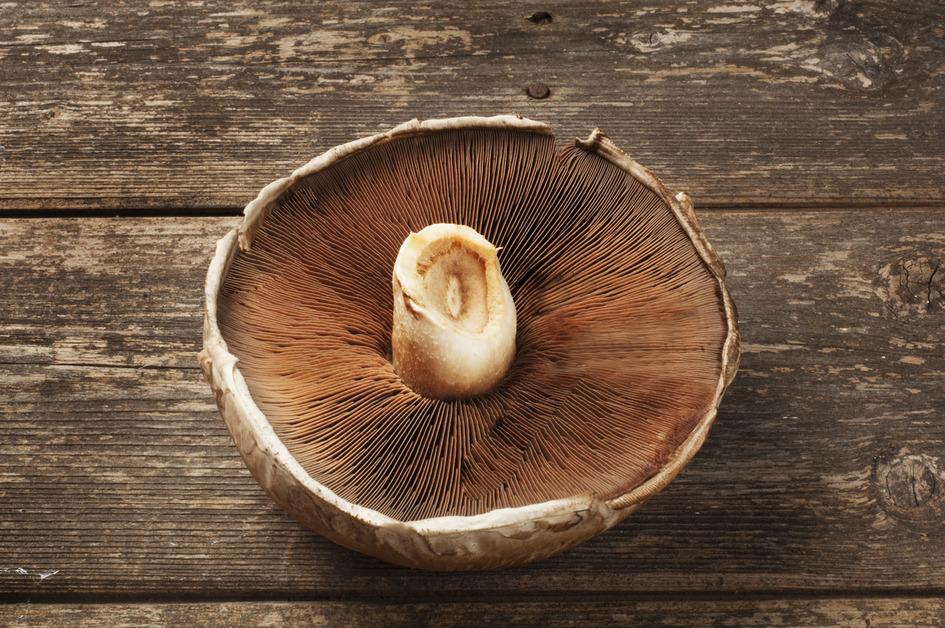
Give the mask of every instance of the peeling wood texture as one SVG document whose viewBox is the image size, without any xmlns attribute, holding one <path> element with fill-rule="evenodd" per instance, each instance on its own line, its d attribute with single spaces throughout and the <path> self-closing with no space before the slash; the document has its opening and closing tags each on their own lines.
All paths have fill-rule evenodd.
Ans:
<svg viewBox="0 0 945 628">
<path fill-rule="evenodd" d="M 677 480 L 619 527 L 559 557 L 517 570 L 444 576 L 395 568 L 343 549 L 299 527 L 262 493 L 243 465 L 196 368 L 202 280 L 215 240 L 234 224 L 233 218 L 6 219 L 0 222 L 0 274 L 5 285 L 0 294 L 0 389 L 8 392 L 0 400 L 0 591 L 37 600 L 146 595 L 276 597 L 378 595 L 408 599 L 419 594 L 487 600 L 497 595 L 552 593 L 836 591 L 945 590 L 945 500 L 945 386 L 945 314 L 940 300 L 944 277 L 905 270 L 945 261 L 945 222 L 936 211 L 899 209 L 792 212 L 715 211 L 702 214 L 706 231 L 726 263 L 745 341 L 742 365 L 707 444 Z"/>
<path fill-rule="evenodd" d="M 803 0 L 661 3 L 550 0 L 534 7 L 513 3 L 325 3 L 243 2 L 74 4 L 13 2 L 0 4 L 0 211 L 88 208 L 102 210 L 239 208 L 267 183 L 327 148 L 413 118 L 514 112 L 553 123 L 563 140 L 600 126 L 636 158 L 705 204 L 935 203 L 945 202 L 943 135 L 945 131 L 945 6 L 940 1 L 903 3 L 890 0 Z M 529 87 L 542 83 L 550 90 L 547 98 L 529 97 Z M 527 20 L 537 7 L 553 18 Z"/>
<path fill-rule="evenodd" d="M 357 602 L 334 602 L 178 604 L 37 605 L 21 604 L 0 607 L 0 621 L 11 627 L 67 626 L 191 626 L 197 628 L 215 626 L 302 626 L 375 625 L 391 626 L 448 625 L 475 628 L 483 626 L 606 626 L 615 625 L 663 627 L 705 625 L 744 626 L 901 626 L 937 626 L 945 619 L 945 603 L 941 599 L 922 598 L 918 599 L 857 599 L 728 601 L 607 601 L 571 603 L 564 601 L 505 603 L 387 604 Z"/>
</svg>

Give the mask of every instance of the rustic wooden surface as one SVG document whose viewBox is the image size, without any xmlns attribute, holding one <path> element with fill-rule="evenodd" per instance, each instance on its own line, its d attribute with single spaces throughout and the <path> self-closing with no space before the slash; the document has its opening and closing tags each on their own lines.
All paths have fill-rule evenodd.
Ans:
<svg viewBox="0 0 945 628">
<path fill-rule="evenodd" d="M 881 599 L 826 599 L 802 602 L 792 600 L 618 601 L 614 600 L 492 603 L 392 604 L 370 602 L 243 602 L 162 604 L 54 605 L 16 604 L 0 608 L 0 620 L 10 627 L 65 626 L 192 626 L 196 628 L 216 626 L 306 626 L 373 625 L 414 627 L 420 625 L 447 625 L 477 628 L 484 626 L 535 626 L 562 627 L 578 625 L 597 626 L 625 625 L 658 627 L 715 625 L 760 627 L 810 625 L 870 627 L 895 625 L 907 627 L 938 625 L 945 610 L 945 602 L 939 598 Z"/>
<path fill-rule="evenodd" d="M 303 7 L 288 3 L 1 3 L 0 16 L 0 598 L 0 624 L 241 624 L 452 623 L 720 625 L 937 625 L 945 623 L 945 173 L 945 3 L 847 1 L 695 2 L 581 2 L 436 4 L 332 2 Z M 673 186 L 694 193 L 706 231 L 727 265 L 745 342 L 742 365 L 707 444 L 679 479 L 621 526 L 564 555 L 527 567 L 499 572 L 444 575 L 403 570 L 354 554 L 300 528 L 261 492 L 244 467 L 197 371 L 202 282 L 214 241 L 237 221 L 236 212 L 261 186 L 326 148 L 413 117 L 517 112 L 553 123 L 565 138 L 599 126 Z M 553 21 L 523 19 L 543 9 Z"/>
<path fill-rule="evenodd" d="M 342 2 L 298 3 L 213 0 L 201 3 L 3 3 L 0 13 L 0 113 L 0 209 L 17 212 L 40 208 L 175 209 L 242 207 L 260 187 L 328 147 L 416 117 L 516 112 L 552 122 L 567 138 L 600 125 L 636 158 L 706 204 L 889 202 L 945 202 L 943 135 L 945 131 L 945 5 L 941 2 L 819 0 L 662 2 L 583 0 L 579 2 Z M 546 84 L 551 94 L 541 101 L 527 97 L 526 88 L 537 81 Z M 536 24 L 523 18 L 539 8 L 552 14 L 551 23 Z"/>
</svg>

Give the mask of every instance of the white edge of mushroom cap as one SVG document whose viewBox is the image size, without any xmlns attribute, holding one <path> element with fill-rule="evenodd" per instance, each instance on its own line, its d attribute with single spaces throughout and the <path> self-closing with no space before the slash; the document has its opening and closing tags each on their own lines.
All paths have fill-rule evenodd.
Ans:
<svg viewBox="0 0 945 628">
<path fill-rule="evenodd" d="M 297 169 L 291 175 L 267 185 L 245 209 L 242 224 L 219 241 L 208 272 L 205 289 L 204 347 L 199 356 L 200 366 L 214 390 L 218 406 L 244 460 L 259 484 L 297 520 L 340 544 L 395 563 L 420 568 L 453 570 L 499 567 L 544 558 L 594 536 L 618 523 L 650 496 L 664 488 L 700 448 L 713 422 L 723 393 L 736 371 L 739 358 L 739 338 L 734 307 L 724 283 L 724 268 L 700 229 L 687 194 L 672 195 L 652 173 L 630 158 L 598 130 L 576 143 L 586 150 L 596 152 L 638 179 L 667 203 L 720 287 L 728 328 L 714 404 L 664 466 L 649 479 L 620 496 L 604 500 L 589 494 L 513 508 L 499 509 L 473 516 L 450 516 L 403 522 L 347 501 L 311 477 L 291 455 L 253 399 L 238 366 L 238 359 L 229 351 L 217 323 L 217 297 L 228 267 L 237 249 L 249 249 L 259 226 L 279 198 L 298 180 L 373 145 L 402 137 L 461 128 L 508 128 L 552 135 L 549 126 L 511 114 L 489 117 L 465 117 L 406 122 L 389 131 L 337 146 Z"/>
</svg>

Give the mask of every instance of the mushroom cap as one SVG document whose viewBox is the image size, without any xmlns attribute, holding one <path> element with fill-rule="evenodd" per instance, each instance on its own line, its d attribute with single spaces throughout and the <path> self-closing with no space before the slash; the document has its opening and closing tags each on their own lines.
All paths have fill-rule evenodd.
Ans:
<svg viewBox="0 0 945 628">
<path fill-rule="evenodd" d="M 557 151 L 549 126 L 515 116 L 411 121 L 383 133 L 338 146 L 265 188 L 245 209 L 243 223 L 219 241 L 207 275 L 204 347 L 199 358 L 223 417 L 250 471 L 272 498 L 304 525 L 347 547 L 397 564 L 428 569 L 457 570 L 507 566 L 547 557 L 612 527 L 667 484 L 701 447 L 739 362 L 739 340 L 735 308 L 724 283 L 724 268 L 700 229 L 688 195 L 672 195 L 654 175 L 631 159 L 599 131 Z M 495 244 L 518 311 L 518 351 L 507 378 L 495 389 L 476 398 L 448 401 L 424 398 L 403 385 L 390 365 L 391 270 L 404 237 L 433 223 L 466 224 Z"/>
</svg>

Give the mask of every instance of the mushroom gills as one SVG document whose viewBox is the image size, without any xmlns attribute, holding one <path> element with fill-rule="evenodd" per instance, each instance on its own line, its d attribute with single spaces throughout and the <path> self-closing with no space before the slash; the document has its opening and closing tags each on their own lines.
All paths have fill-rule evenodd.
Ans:
<svg viewBox="0 0 945 628">
<path fill-rule="evenodd" d="M 611 161 L 607 152 L 573 145 L 558 148 L 552 135 L 518 130 L 472 128 L 396 137 L 349 155 L 294 181 L 255 229 L 250 247 L 235 251 L 222 279 L 218 300 L 220 332 L 259 411 L 304 473 L 347 502 L 402 522 L 480 515 L 584 495 L 604 500 L 620 497 L 655 476 L 719 402 L 724 343 L 730 334 L 720 280 L 702 258 L 666 197 Z M 437 398 L 404 382 L 404 352 L 395 348 L 394 309 L 404 307 L 403 325 L 462 350 L 483 344 L 456 340 L 491 333 L 500 320 L 488 306 L 498 302 L 487 263 L 496 246 L 515 315 L 508 372 L 489 390 L 476 395 Z M 466 225 L 490 244 L 479 249 L 476 236 L 410 251 L 414 258 L 398 276 L 392 276 L 406 236 L 437 224 Z M 425 316 L 417 319 L 391 286 L 396 279 Z"/>
</svg>

